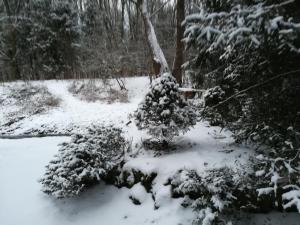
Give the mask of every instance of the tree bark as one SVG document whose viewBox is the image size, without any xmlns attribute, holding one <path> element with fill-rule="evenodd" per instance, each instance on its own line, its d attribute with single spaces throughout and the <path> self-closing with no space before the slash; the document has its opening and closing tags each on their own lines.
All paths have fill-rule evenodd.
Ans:
<svg viewBox="0 0 300 225">
<path fill-rule="evenodd" d="M 185 16 L 185 0 L 177 0 L 176 9 L 176 53 L 175 58 L 173 64 L 172 73 L 174 77 L 175 77 L 180 86 L 182 85 L 182 65 L 184 61 L 184 44 L 182 41 L 184 34 L 184 28 L 182 25 L 183 20 L 184 22 Z"/>
<path fill-rule="evenodd" d="M 151 54 L 154 72 L 156 76 L 158 76 L 163 73 L 165 72 L 169 72 L 170 71 L 165 57 L 163 52 L 158 42 L 153 25 L 152 24 L 148 10 L 147 4 L 147 0 L 142 0 L 141 9 L 144 26 L 146 38 Z"/>
</svg>

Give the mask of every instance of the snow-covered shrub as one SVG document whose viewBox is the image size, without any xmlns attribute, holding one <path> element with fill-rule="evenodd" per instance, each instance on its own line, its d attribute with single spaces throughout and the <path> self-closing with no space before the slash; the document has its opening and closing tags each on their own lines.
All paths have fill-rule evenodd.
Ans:
<svg viewBox="0 0 300 225">
<path fill-rule="evenodd" d="M 205 198 L 212 203 L 209 206 L 221 212 L 226 206 L 230 205 L 235 198 L 232 194 L 233 191 L 236 186 L 239 185 L 239 180 L 235 178 L 236 173 L 233 172 L 232 169 L 224 167 L 220 169 L 208 170 L 203 176 L 199 176 L 196 171 L 190 170 L 182 170 L 177 173 L 172 179 L 171 184 L 173 187 L 173 194 L 181 195 L 179 194 L 188 195 L 191 199 Z"/>
<path fill-rule="evenodd" d="M 126 90 L 117 90 L 117 89 L 113 87 L 109 80 L 102 80 L 103 82 L 101 83 L 94 80 L 89 80 L 88 82 L 82 81 L 75 81 L 68 87 L 68 91 L 82 100 L 89 102 L 101 101 L 105 101 L 109 103 L 116 102 L 114 101 L 124 102 L 128 102 L 128 91 Z"/>
<path fill-rule="evenodd" d="M 175 174 L 171 180 L 171 184 L 173 187 L 172 193 L 173 197 L 182 196 L 188 196 L 193 199 L 199 198 L 199 194 L 202 194 L 204 190 L 202 185 L 201 178 L 202 177 L 198 176 L 197 172 L 193 170 L 180 170 Z"/>
<path fill-rule="evenodd" d="M 14 123 L 19 121 L 29 116 L 45 112 L 55 107 L 59 106 L 60 102 L 60 99 L 49 92 L 48 88 L 46 86 L 38 85 L 34 85 L 30 83 L 24 83 L 20 84 L 18 83 L 13 85 L 8 85 L 4 88 L 5 92 L 1 95 L 0 100 L 1 105 L 7 107 L 7 110 L 4 116 L 4 121 L 1 121 L 0 124 L 4 126 L 9 126 Z"/>
<path fill-rule="evenodd" d="M 91 185 L 98 183 L 115 167 L 122 161 L 122 157 L 128 145 L 128 144 L 122 134 L 122 130 L 111 126 L 94 126 L 89 128 L 87 134 L 78 134 L 73 136 L 70 142 L 61 144 L 61 147 L 58 152 L 46 167 L 46 173 L 40 181 L 42 184 L 42 191 L 57 198 L 62 198 L 76 196 Z"/>
<path fill-rule="evenodd" d="M 299 148 L 296 147 L 300 139 L 300 133 L 294 130 L 293 127 L 289 127 L 287 131 L 287 135 L 283 136 L 277 133 L 272 132 L 271 128 L 266 128 L 264 129 L 273 135 L 268 135 L 271 142 L 275 146 L 272 151 L 267 150 L 262 150 L 262 154 L 257 156 L 256 171 L 256 175 L 258 179 L 258 187 L 257 191 L 259 196 L 270 195 L 275 195 L 275 201 L 274 205 L 289 210 L 291 209 L 300 212 L 300 163 Z M 284 142 L 280 139 L 286 140 Z M 279 203 L 283 203 L 280 206 Z"/>
<path fill-rule="evenodd" d="M 33 114 L 45 111 L 49 108 L 58 106 L 60 102 L 60 99 L 56 97 L 51 94 L 46 86 L 38 85 L 34 85 L 30 83 L 25 83 L 23 84 L 10 87 L 10 92 L 9 97 L 14 99 L 15 103 L 21 106 L 22 106 L 22 111 L 29 112 L 27 113 Z"/>
<path fill-rule="evenodd" d="M 182 97 L 178 89 L 179 87 L 174 77 L 168 73 L 164 73 L 158 78 L 154 81 L 150 91 L 146 95 L 143 102 L 139 106 L 134 115 L 136 124 L 139 129 L 146 129 L 150 135 L 157 139 L 166 143 L 170 142 L 174 136 L 177 136 L 181 133 L 187 132 L 191 126 L 195 125 L 196 121 L 196 114 L 188 104 Z"/>
<path fill-rule="evenodd" d="M 204 97 L 205 105 L 208 106 L 213 106 L 217 104 L 223 100 L 225 99 L 225 93 L 220 86 L 216 86 L 214 87 L 209 89 L 205 92 Z"/>
<path fill-rule="evenodd" d="M 221 224 L 226 224 L 221 217 L 222 213 L 225 213 L 227 209 L 239 208 L 235 201 L 237 200 L 233 193 L 238 189 L 243 190 L 242 177 L 236 175 L 238 173 L 229 168 L 225 167 L 224 168 L 209 170 L 200 176 L 196 171 L 190 170 L 180 170 L 171 178 L 171 182 L 173 197 L 186 196 L 193 200 L 190 204 L 198 213 L 196 224 L 206 225 Z"/>
<path fill-rule="evenodd" d="M 204 102 L 205 108 L 203 111 L 202 115 L 204 115 L 210 123 L 211 125 L 216 126 L 220 126 L 224 125 L 224 123 L 223 118 L 221 113 L 214 111 L 216 110 L 211 110 L 210 107 L 216 106 L 216 105 L 224 100 L 225 100 L 225 93 L 220 86 L 215 86 L 215 87 L 208 89 L 205 93 L 203 97 L 204 97 Z M 221 109 L 219 108 L 218 108 L 219 110 Z M 225 110 L 227 109 L 222 109 Z"/>
</svg>

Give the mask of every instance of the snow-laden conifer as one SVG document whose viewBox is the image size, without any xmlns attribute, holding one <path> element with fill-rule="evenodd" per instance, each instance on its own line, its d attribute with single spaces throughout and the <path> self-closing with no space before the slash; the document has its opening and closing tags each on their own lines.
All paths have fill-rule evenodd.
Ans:
<svg viewBox="0 0 300 225">
<path fill-rule="evenodd" d="M 168 73 L 165 73 L 155 80 L 150 90 L 146 95 L 144 100 L 139 106 L 134 115 L 135 117 L 136 124 L 139 129 L 146 129 L 150 135 L 158 140 L 162 141 L 166 143 L 170 142 L 174 136 L 178 136 L 180 133 L 184 133 L 188 131 L 191 126 L 195 125 L 196 121 L 196 114 L 186 101 L 182 97 L 179 91 L 179 86 L 176 81 L 174 77 Z"/>
<path fill-rule="evenodd" d="M 122 156 L 128 145 L 122 134 L 122 130 L 111 126 L 107 127 L 103 126 L 98 127 L 94 126 L 89 129 L 87 133 L 83 135 L 79 134 L 73 136 L 70 142 L 62 143 L 58 153 L 50 162 L 46 167 L 46 171 L 44 177 L 39 181 L 43 184 L 42 191 L 57 198 L 62 198 L 76 196 L 90 186 L 98 183 L 121 161 Z"/>
</svg>

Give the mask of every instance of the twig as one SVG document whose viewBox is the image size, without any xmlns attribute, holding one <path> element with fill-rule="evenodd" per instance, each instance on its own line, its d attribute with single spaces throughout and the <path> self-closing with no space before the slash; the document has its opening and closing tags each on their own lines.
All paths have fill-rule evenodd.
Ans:
<svg viewBox="0 0 300 225">
<path fill-rule="evenodd" d="M 169 1 L 170 3 L 170 0 L 168 0 L 162 4 L 159 8 L 150 15 L 150 19 L 151 18 L 159 12 Z"/>
</svg>

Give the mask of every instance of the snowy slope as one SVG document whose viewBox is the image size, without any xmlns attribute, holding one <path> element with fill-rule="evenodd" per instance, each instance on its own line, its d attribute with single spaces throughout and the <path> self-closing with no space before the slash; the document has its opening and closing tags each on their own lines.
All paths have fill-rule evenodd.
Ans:
<svg viewBox="0 0 300 225">
<path fill-rule="evenodd" d="M 161 190 L 160 195 L 162 202 L 160 209 L 154 210 L 154 202 L 150 194 L 142 193 L 143 201 L 141 205 L 134 205 L 129 198 L 133 191 L 137 195 L 141 195 L 140 191 L 132 190 L 125 188 L 118 189 L 112 186 L 103 185 L 99 185 L 88 191 L 78 198 L 65 200 L 56 200 L 51 198 L 40 191 L 41 186 L 37 181 L 42 175 L 46 164 L 58 150 L 57 144 L 63 141 L 67 141 L 70 138 L 64 137 L 38 138 L 12 140 L 0 140 L 0 224 L 5 225 L 104 225 L 148 225 L 152 224 L 163 225 L 191 225 L 193 218 L 195 218 L 194 212 L 190 209 L 186 209 L 180 206 L 181 199 L 165 199 L 166 190 Z M 300 218 L 299 214 L 295 214 L 272 213 L 270 214 L 245 214 L 239 215 L 237 225 L 297 225 Z M 162 165 L 170 162 L 166 159 L 155 163 Z M 202 160 L 207 160 L 206 155 L 205 153 Z M 177 164 L 182 163 L 178 159 Z M 175 165 L 170 164 L 172 169 Z"/>
<path fill-rule="evenodd" d="M 150 193 L 146 195 L 143 204 L 139 206 L 135 205 L 129 200 L 130 190 L 126 188 L 118 189 L 111 186 L 100 185 L 85 193 L 80 198 L 69 200 L 55 200 L 50 198 L 40 191 L 40 185 L 37 181 L 43 174 L 45 165 L 57 151 L 57 144 L 69 138 L 38 138 L 15 140 L 0 140 L 0 178 L 1 182 L 0 189 L 0 224 L 3 225 L 76 225 L 130 225 L 153 224 L 172 225 L 182 223 L 180 224 L 190 225 L 193 218 L 193 214 L 190 210 L 182 208 L 179 203 L 180 199 L 173 199 L 168 207 L 163 207 L 158 210 L 154 210 L 153 201 Z"/>
<path fill-rule="evenodd" d="M 61 99 L 60 107 L 52 109 L 48 112 L 34 115 L 14 124 L 9 130 L 13 130 L 6 133 L 4 129 L 4 134 L 11 134 L 16 135 L 25 133 L 31 130 L 47 128 L 52 128 L 57 133 L 65 133 L 65 129 L 70 129 L 76 126 L 86 126 L 91 123 L 108 123 L 119 124 L 120 126 L 128 121 L 128 114 L 134 111 L 148 89 L 149 82 L 147 77 L 138 77 L 136 78 L 127 78 L 125 81 L 126 86 L 129 91 L 129 103 L 118 103 L 110 104 L 103 102 L 89 102 L 83 101 L 74 96 L 68 91 L 68 87 L 72 82 L 72 80 L 62 81 L 35 81 L 31 83 L 34 85 L 45 85 L 51 93 Z M 0 124 L 2 124 L 3 116 L 12 109 L 0 105 Z M 0 94 L 4 94 L 4 87 L 0 85 Z M 14 83 L 9 83 L 8 85 L 14 85 Z"/>
<path fill-rule="evenodd" d="M 170 186 L 165 186 L 166 181 L 180 169 L 192 169 L 201 174 L 212 168 L 230 167 L 234 170 L 247 167 L 250 158 L 254 153 L 253 149 L 234 144 L 230 131 L 225 131 L 218 127 L 210 127 L 206 122 L 200 122 L 186 134 L 176 138 L 175 143 L 176 149 L 164 152 L 157 156 L 157 152 L 144 150 L 141 146 L 141 140 L 147 137 L 145 133 L 138 130 L 134 124 L 125 125 L 129 120 L 128 116 L 135 110 L 148 89 L 149 84 L 147 77 L 126 78 L 126 86 L 129 91 L 129 102 L 108 104 L 103 102 L 90 103 L 80 100 L 69 93 L 67 89 L 71 81 L 55 81 L 33 82 L 47 86 L 51 93 L 61 98 L 61 106 L 44 113 L 31 116 L 15 123 L 12 131 L 5 133 L 11 135 L 22 134 L 35 129 L 52 128 L 56 132 L 63 132 L 67 129 L 75 127 L 78 131 L 92 123 L 114 124 L 123 128 L 127 137 L 132 143 L 132 151 L 127 153 L 124 170 L 137 170 L 147 174 L 154 172 L 158 174 L 153 182 L 152 191 L 155 196 L 155 203 L 150 193 L 146 193 L 141 185 L 137 184 L 130 190 L 126 188 L 117 189 L 111 186 L 99 185 L 88 191 L 81 196 L 71 200 L 55 200 L 47 196 L 40 191 L 41 186 L 37 181 L 44 174 L 45 166 L 58 150 L 57 144 L 70 139 L 66 137 L 20 139 L 18 140 L 0 140 L 0 225 L 35 225 L 39 224 L 46 225 L 67 225 L 71 224 L 80 225 L 98 224 L 103 225 L 135 225 L 149 224 L 172 225 L 180 224 L 189 225 L 195 216 L 191 209 L 184 209 L 180 204 L 182 199 L 172 199 L 170 195 Z M 1 115 L 12 109 L 5 107 L 0 107 L 0 120 L 4 119 Z M 133 204 L 129 197 L 139 199 L 142 204 L 138 206 Z M 4 88 L 0 86 L 0 94 L 4 94 Z M 159 209 L 153 209 L 156 203 Z M 282 215 L 279 215 L 279 222 Z M 276 224 L 273 220 L 272 224 Z"/>
</svg>

